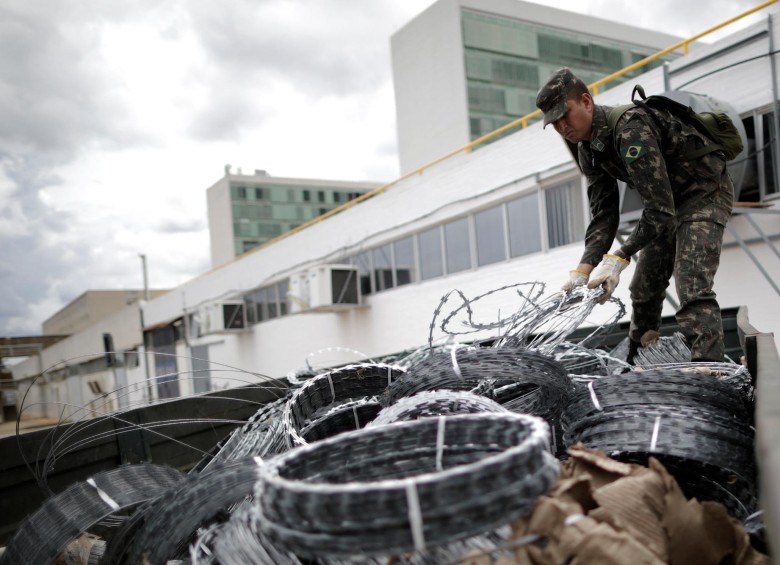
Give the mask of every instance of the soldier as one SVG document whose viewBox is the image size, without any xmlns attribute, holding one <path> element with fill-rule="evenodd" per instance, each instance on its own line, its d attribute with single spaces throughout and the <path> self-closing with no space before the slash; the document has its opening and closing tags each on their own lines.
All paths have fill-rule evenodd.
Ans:
<svg viewBox="0 0 780 565">
<path fill-rule="evenodd" d="M 589 288 L 603 287 L 602 304 L 612 294 L 619 281 L 620 274 L 630 263 L 633 256 L 639 253 L 630 289 L 632 304 L 629 362 L 633 361 L 643 337 L 658 335 L 665 292 L 673 273 L 680 304 L 676 319 L 690 346 L 692 361 L 722 361 L 724 357 L 723 328 L 713 283 L 719 263 L 724 229 L 733 208 L 733 186 L 726 169 L 726 160 L 722 151 L 714 151 L 694 159 L 680 158 L 713 142 L 695 128 L 666 110 L 654 109 L 655 119 L 644 108 L 635 107 L 624 112 L 611 132 L 606 119 L 611 107 L 596 105 L 586 85 L 566 68 L 556 70 L 538 93 L 536 104 L 544 113 L 544 128 L 549 124 L 571 144 L 577 144 L 579 165 L 587 180 L 587 192 L 592 218 L 585 234 L 585 250 L 579 263 L 563 286 L 564 291 L 587 284 Z M 617 180 L 623 181 L 640 195 L 643 207 L 640 220 L 623 244 L 609 254 L 619 223 L 619 196 Z"/>
</svg>

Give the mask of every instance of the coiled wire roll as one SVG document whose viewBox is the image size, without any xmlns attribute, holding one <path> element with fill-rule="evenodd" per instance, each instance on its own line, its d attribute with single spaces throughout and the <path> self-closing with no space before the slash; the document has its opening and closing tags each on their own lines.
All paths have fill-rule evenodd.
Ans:
<svg viewBox="0 0 780 565">
<path fill-rule="evenodd" d="M 269 461 L 263 468 L 256 488 L 255 527 L 273 543 L 302 557 L 393 554 L 468 537 L 514 520 L 529 511 L 536 497 L 548 491 L 558 474 L 558 463 L 549 453 L 549 428 L 545 422 L 531 415 L 507 414 L 474 414 L 422 419 L 344 433 L 291 451 Z"/>
<path fill-rule="evenodd" d="M 103 563 L 117 564 L 130 563 L 148 563 L 152 565 L 162 565 L 170 559 L 184 557 L 187 552 L 191 535 L 231 505 L 239 502 L 251 494 L 258 475 L 258 470 L 262 462 L 258 457 L 214 465 L 208 472 L 188 475 L 185 479 L 139 511 L 130 528 L 125 528 L 122 533 L 109 543 Z"/>
<path fill-rule="evenodd" d="M 209 454 L 193 468 L 192 472 L 202 472 L 215 465 L 226 462 L 256 456 L 265 457 L 287 450 L 280 430 L 281 424 L 281 414 L 289 398 L 281 398 L 263 406 L 248 420 L 246 424 L 232 431 L 230 435 L 219 445 L 215 452 Z"/>
<path fill-rule="evenodd" d="M 382 407 L 377 400 L 363 398 L 363 399 L 347 402 L 329 409 L 321 416 L 317 417 L 300 430 L 299 434 L 305 441 L 309 443 L 333 436 L 345 431 L 349 431 L 362 428 L 372 422 L 380 411 Z"/>
<path fill-rule="evenodd" d="M 385 364 L 356 364 L 340 368 L 317 376 L 307 381 L 296 391 L 285 405 L 280 418 L 285 441 L 289 448 L 308 443 L 299 432 L 319 416 L 323 415 L 330 408 L 342 403 L 360 398 L 377 396 L 383 392 L 388 385 L 405 373 L 405 370 L 399 367 Z"/>
<path fill-rule="evenodd" d="M 750 486 L 755 484 L 754 433 L 750 425 L 750 409 L 745 397 L 729 383 L 711 376 L 676 367 L 645 370 L 596 378 L 586 384 L 580 384 L 563 415 L 566 445 L 572 445 L 580 441 L 589 447 L 600 449 L 619 459 L 645 463 L 650 455 L 660 459 L 678 477 L 683 489 L 722 503 L 739 518 L 755 509 L 755 494 Z M 699 477 L 699 484 L 706 480 L 713 486 L 703 493 L 696 487 L 690 477 Z"/>
<path fill-rule="evenodd" d="M 134 464 L 121 466 L 95 475 L 86 481 L 73 484 L 64 491 L 48 498 L 38 510 L 26 518 L 9 542 L 0 562 L 4 565 L 15 565 L 23 563 L 49 563 L 60 554 L 69 542 L 105 518 L 159 496 L 163 492 L 183 479 L 181 473 L 170 467 L 148 464 Z"/>
<path fill-rule="evenodd" d="M 380 398 L 383 406 L 389 406 L 401 398 L 410 396 L 422 391 L 443 389 L 474 392 L 491 397 L 502 404 L 510 404 L 509 408 L 514 412 L 532 414 L 548 420 L 557 418 L 568 401 L 573 385 L 562 365 L 549 357 L 533 351 L 516 350 L 508 348 L 482 348 L 476 349 L 464 348 L 453 350 L 450 354 L 436 353 L 409 368 L 406 374 L 394 381 Z"/>
<path fill-rule="evenodd" d="M 366 427 L 374 427 L 401 421 L 417 420 L 421 418 L 448 415 L 474 413 L 501 413 L 509 411 L 505 407 L 486 397 L 468 392 L 462 391 L 439 390 L 435 391 L 424 391 L 409 397 L 402 398 L 392 405 L 381 410 L 378 414 Z"/>
</svg>

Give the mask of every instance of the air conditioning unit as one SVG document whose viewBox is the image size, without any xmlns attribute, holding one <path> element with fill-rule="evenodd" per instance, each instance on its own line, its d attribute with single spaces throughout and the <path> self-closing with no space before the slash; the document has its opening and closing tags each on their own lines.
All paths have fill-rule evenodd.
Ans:
<svg viewBox="0 0 780 565">
<path fill-rule="evenodd" d="M 354 307 L 360 304 L 359 272 L 356 266 L 350 265 L 332 264 L 318 266 L 308 270 L 308 280 L 309 308 L 321 311 L 331 311 Z"/>
<path fill-rule="evenodd" d="M 208 304 L 198 310 L 197 319 L 199 328 L 197 333 L 202 336 L 210 334 L 240 331 L 247 328 L 247 323 L 245 313 L 245 305 L 243 301 L 235 300 L 228 301 L 220 301 Z"/>
</svg>

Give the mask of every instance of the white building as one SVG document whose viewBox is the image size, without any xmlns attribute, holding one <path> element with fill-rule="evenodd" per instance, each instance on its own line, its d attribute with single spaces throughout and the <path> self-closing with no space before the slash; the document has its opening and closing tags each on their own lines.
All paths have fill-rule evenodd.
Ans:
<svg viewBox="0 0 780 565">
<path fill-rule="evenodd" d="M 211 256 L 212 266 L 219 266 L 250 250 L 319 216 L 381 185 L 381 183 L 315 179 L 302 179 L 271 176 L 266 170 L 255 170 L 253 174 L 245 174 L 239 169 L 233 173 L 230 166 L 226 164 L 224 176 L 206 190 L 207 198 Z"/>
<path fill-rule="evenodd" d="M 438 0 L 391 37 L 391 44 L 400 166 L 402 173 L 407 173 L 533 111 L 537 91 L 552 71 L 566 65 L 588 84 L 676 43 L 681 39 L 670 35 L 519 0 Z M 639 73 L 629 73 L 626 78 L 632 78 Z"/>
<path fill-rule="evenodd" d="M 13 367 L 14 378 L 27 385 L 40 374 L 24 406 L 38 404 L 26 414 L 58 415 L 69 391 L 80 391 L 81 397 L 68 396 L 71 406 L 110 401 L 113 408 L 127 402 L 259 382 L 263 376 L 280 377 L 316 358 L 310 354 L 335 347 L 352 348 L 371 358 L 425 345 L 434 313 L 443 295 L 456 288 L 470 298 L 513 283 L 540 281 L 556 290 L 581 256 L 583 231 L 588 216 L 584 183 L 560 136 L 537 123 L 474 152 L 458 154 L 386 188 L 383 192 L 322 221 L 214 270 L 142 305 L 144 340 L 141 336 L 136 306 L 43 350 L 41 354 Z M 767 19 L 720 41 L 637 78 L 649 94 L 663 92 L 665 82 L 729 101 L 742 118 L 752 147 L 763 148 L 777 124 L 776 103 L 780 84 L 773 70 L 772 44 L 780 44 L 780 30 Z M 772 244 L 780 235 L 780 219 L 771 208 L 740 208 L 730 223 L 715 287 L 721 307 L 747 305 L 752 325 L 764 332 L 780 331 L 780 261 Z M 770 204 L 778 186 L 772 170 L 778 162 L 778 145 L 774 142 L 747 162 L 741 198 Z M 87 376 L 74 369 L 89 353 L 94 360 L 102 355 L 101 335 L 112 331 L 117 350 L 129 352 L 120 374 L 114 367 Z M 335 276 L 359 275 L 362 294 L 359 305 L 335 305 L 328 284 L 335 263 Z M 516 295 L 497 293 L 479 302 L 479 316 L 492 321 L 518 307 Z M 625 83 L 596 96 L 599 104 L 621 103 L 629 99 L 633 83 Z M 98 379 L 103 393 L 127 383 L 129 395 L 102 395 L 87 383 Z M 629 267 L 615 295 L 628 304 Z M 146 376 L 160 377 L 164 384 L 146 385 Z M 672 315 L 675 309 L 667 303 L 663 315 Z"/>
</svg>

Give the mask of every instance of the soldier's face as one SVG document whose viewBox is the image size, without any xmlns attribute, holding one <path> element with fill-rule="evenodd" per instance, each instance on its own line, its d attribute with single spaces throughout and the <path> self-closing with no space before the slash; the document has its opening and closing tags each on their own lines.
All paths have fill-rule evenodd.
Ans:
<svg viewBox="0 0 780 565">
<path fill-rule="evenodd" d="M 574 143 L 590 139 L 592 130 L 593 108 L 593 100 L 590 94 L 583 94 L 578 98 L 569 98 L 567 101 L 567 110 L 563 117 L 553 123 L 555 130 L 568 141 Z"/>
</svg>

